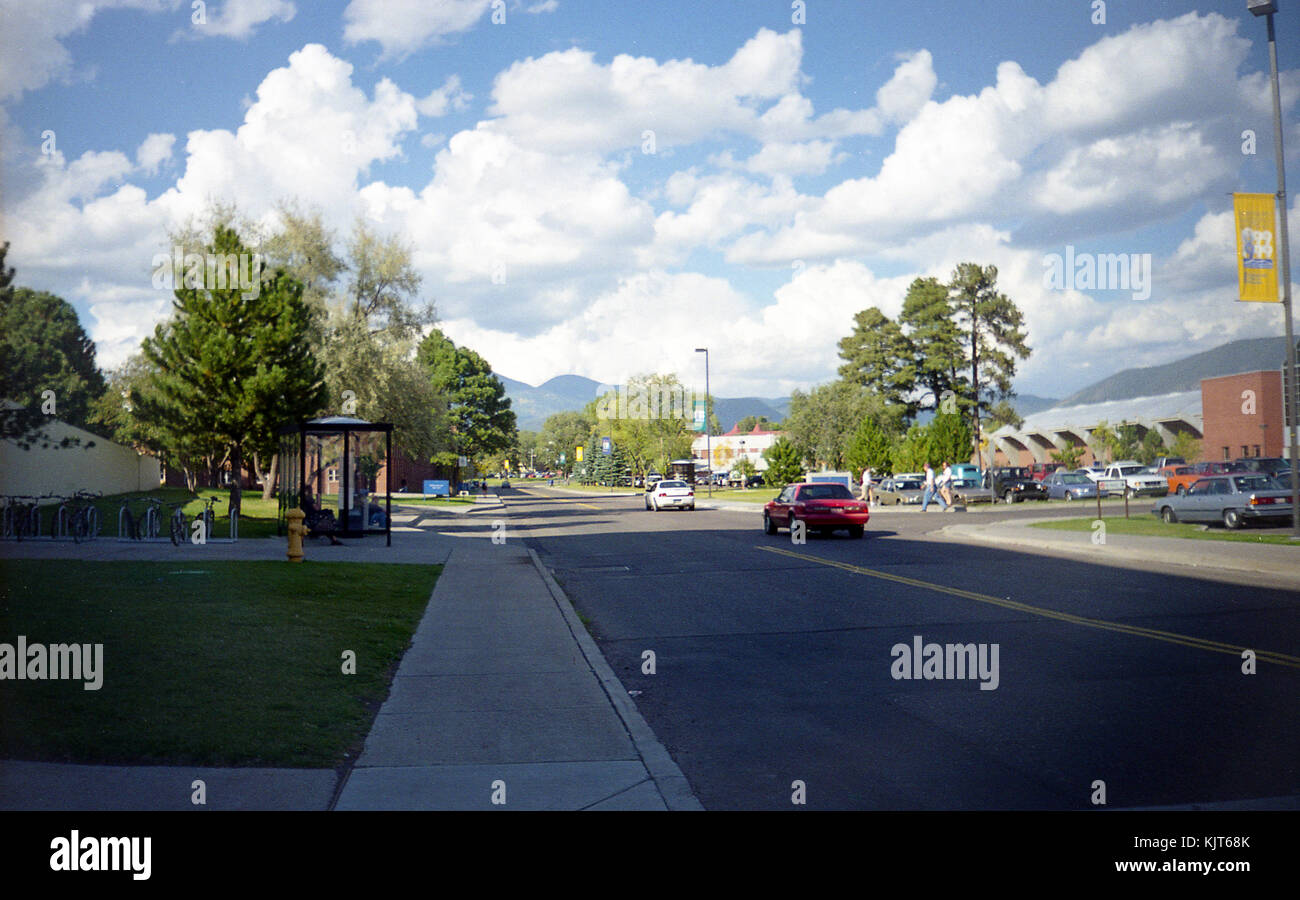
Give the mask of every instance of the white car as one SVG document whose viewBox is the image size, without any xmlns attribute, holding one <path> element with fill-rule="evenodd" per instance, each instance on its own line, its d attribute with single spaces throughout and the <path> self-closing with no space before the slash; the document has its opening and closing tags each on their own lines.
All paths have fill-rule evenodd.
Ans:
<svg viewBox="0 0 1300 900">
<path fill-rule="evenodd" d="M 1152 474 L 1145 471 L 1146 467 L 1137 461 L 1127 460 L 1112 463 L 1106 470 L 1104 480 L 1124 480 L 1126 496 L 1132 497 L 1144 494 L 1155 496 L 1165 496 L 1168 492 L 1168 480 L 1163 476 Z"/>
<path fill-rule="evenodd" d="M 674 480 L 662 480 L 647 487 L 645 494 L 645 509 L 656 511 L 666 508 L 682 508 L 690 510 L 695 510 L 695 498 L 694 489 L 684 481 Z"/>
</svg>

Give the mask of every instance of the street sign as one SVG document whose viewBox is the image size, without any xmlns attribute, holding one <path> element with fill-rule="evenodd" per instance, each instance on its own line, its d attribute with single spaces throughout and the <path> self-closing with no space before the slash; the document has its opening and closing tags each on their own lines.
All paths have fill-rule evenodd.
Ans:
<svg viewBox="0 0 1300 900">
<path fill-rule="evenodd" d="M 584 460 L 584 448 L 582 445 L 576 446 L 575 461 L 580 462 Z"/>
<path fill-rule="evenodd" d="M 559 464 L 564 465 L 566 461 L 566 457 L 565 453 L 561 452 L 559 456 Z"/>
<path fill-rule="evenodd" d="M 450 496 L 450 482 L 447 480 L 424 480 L 422 493 L 427 496 Z"/>
<path fill-rule="evenodd" d="M 611 438 L 607 436 L 603 436 L 601 439 L 601 451 L 603 455 L 612 455 L 612 443 Z"/>
</svg>

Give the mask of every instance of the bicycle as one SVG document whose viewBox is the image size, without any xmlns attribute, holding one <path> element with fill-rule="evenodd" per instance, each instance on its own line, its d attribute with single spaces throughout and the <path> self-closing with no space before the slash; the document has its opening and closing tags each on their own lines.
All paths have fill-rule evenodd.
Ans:
<svg viewBox="0 0 1300 900">
<path fill-rule="evenodd" d="M 203 509 L 195 515 L 195 521 L 201 521 L 203 524 L 202 534 L 205 542 L 212 537 L 215 525 L 215 516 L 214 507 L 220 498 L 214 496 L 212 497 L 201 497 L 199 498 L 204 505 Z"/>
<path fill-rule="evenodd" d="M 52 539 L 71 536 L 76 544 L 83 540 L 92 540 L 99 535 L 99 517 L 98 510 L 93 501 L 103 495 L 99 492 L 79 491 L 68 497 L 60 497 L 60 504 L 52 516 L 50 534 Z"/>
<path fill-rule="evenodd" d="M 6 538 L 12 538 L 20 542 L 26 537 L 37 538 L 41 532 L 39 502 L 44 497 L 16 495 L 7 497 L 4 512 L 4 533 Z"/>
</svg>

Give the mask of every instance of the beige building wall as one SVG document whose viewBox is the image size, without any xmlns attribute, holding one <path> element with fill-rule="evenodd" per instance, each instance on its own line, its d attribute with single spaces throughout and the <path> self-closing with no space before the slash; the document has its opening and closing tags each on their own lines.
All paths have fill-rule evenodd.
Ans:
<svg viewBox="0 0 1300 900">
<path fill-rule="evenodd" d="M 54 444 L 68 436 L 81 439 L 83 445 L 64 449 L 41 449 L 39 443 L 25 451 L 12 441 L 0 441 L 0 495 L 19 495 L 70 494 L 77 490 L 97 491 L 106 495 L 151 490 L 159 486 L 161 474 L 158 460 L 60 421 L 52 420 L 44 429 Z M 94 446 L 87 449 L 85 445 L 93 440 Z"/>
</svg>

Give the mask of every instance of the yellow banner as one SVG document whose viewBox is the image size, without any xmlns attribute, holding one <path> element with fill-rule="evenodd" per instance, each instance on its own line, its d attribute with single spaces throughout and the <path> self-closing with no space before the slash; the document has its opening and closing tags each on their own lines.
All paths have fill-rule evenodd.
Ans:
<svg viewBox="0 0 1300 900">
<path fill-rule="evenodd" d="M 1275 194 L 1234 193 L 1234 209 L 1240 301 L 1255 302 L 1280 302 L 1275 259 Z"/>
</svg>

